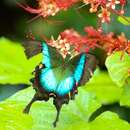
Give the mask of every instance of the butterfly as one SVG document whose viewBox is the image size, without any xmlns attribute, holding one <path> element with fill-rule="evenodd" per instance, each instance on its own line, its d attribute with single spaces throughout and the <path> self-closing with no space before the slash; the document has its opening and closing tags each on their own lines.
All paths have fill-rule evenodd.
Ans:
<svg viewBox="0 0 130 130">
<path fill-rule="evenodd" d="M 75 100 L 75 96 L 78 92 L 78 87 L 84 85 L 91 78 L 92 74 L 92 72 L 96 69 L 96 65 L 97 63 L 96 58 L 92 55 L 84 53 L 77 55 L 72 58 L 68 55 L 65 59 L 62 56 L 56 49 L 56 48 L 50 46 L 45 42 L 39 42 L 31 41 L 29 45 L 27 46 L 25 45 L 27 49 L 25 50 L 26 54 L 30 57 L 36 54 L 36 52 L 38 53 L 42 53 L 43 57 L 43 58 L 40 64 L 36 66 L 34 73 L 34 77 L 31 81 L 36 92 L 34 96 L 27 106 L 25 107 L 24 112 L 25 113 L 29 113 L 32 104 L 36 101 L 41 100 L 47 101 L 50 99 L 48 98 L 53 98 L 53 103 L 57 111 L 57 113 L 55 121 L 54 120 L 53 125 L 55 128 L 59 119 L 60 112 L 63 105 L 64 104 L 68 104 L 70 99 L 71 100 Z M 32 46 L 34 46 L 34 50 L 33 48 Z M 27 51 L 30 50 L 32 51 Z"/>
</svg>

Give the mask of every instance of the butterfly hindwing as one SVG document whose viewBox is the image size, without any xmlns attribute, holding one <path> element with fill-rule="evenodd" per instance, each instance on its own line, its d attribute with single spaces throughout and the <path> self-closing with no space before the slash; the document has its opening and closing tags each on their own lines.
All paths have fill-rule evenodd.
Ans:
<svg viewBox="0 0 130 130">
<path fill-rule="evenodd" d="M 50 68 L 46 68 L 41 71 L 40 81 L 44 89 L 49 92 L 53 92 L 57 94 L 62 96 L 69 93 L 75 84 L 75 81 L 72 75 L 72 73 L 69 68 L 62 68 L 62 66 L 58 66 L 60 67 Z"/>
<path fill-rule="evenodd" d="M 82 77 L 86 61 L 86 54 L 84 53 L 79 55 L 78 55 L 73 58 L 72 59 L 67 62 L 69 63 L 65 63 L 65 66 L 64 64 L 66 71 L 67 69 L 69 73 L 68 77 L 67 75 L 65 79 L 60 82 L 57 88 L 57 92 L 56 90 L 57 93 L 62 93 L 62 95 L 64 95 L 70 93 L 76 85 L 78 83 L 79 83 Z M 63 75 L 64 74 L 63 72 L 65 71 L 62 71 Z M 62 74 L 61 76 L 63 76 Z"/>
<path fill-rule="evenodd" d="M 75 81 L 73 77 L 74 76 L 70 76 L 66 78 L 59 83 L 57 89 L 56 88 L 56 93 L 61 95 L 62 96 L 69 94 L 72 89 L 75 85 Z"/>
</svg>

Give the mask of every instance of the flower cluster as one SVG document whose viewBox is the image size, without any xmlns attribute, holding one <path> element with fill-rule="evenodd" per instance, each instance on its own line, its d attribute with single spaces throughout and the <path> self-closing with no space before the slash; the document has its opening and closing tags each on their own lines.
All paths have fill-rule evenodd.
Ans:
<svg viewBox="0 0 130 130">
<path fill-rule="evenodd" d="M 50 46 L 55 47 L 57 50 L 63 57 L 64 58 L 67 56 L 65 55 L 71 54 L 70 47 L 71 46 L 70 43 L 67 42 L 66 39 L 62 39 L 60 35 L 59 36 L 55 41 L 54 37 L 51 38 L 51 40 L 47 42 Z"/>
<path fill-rule="evenodd" d="M 57 48 L 57 49 L 62 55 L 65 58 L 68 54 L 72 56 L 76 55 L 78 53 L 84 52 L 88 52 L 91 50 L 89 49 L 94 49 L 97 47 L 104 49 L 108 54 L 112 53 L 112 52 L 120 50 L 125 51 L 130 54 L 130 40 L 129 42 L 123 33 L 121 35 L 117 36 L 113 33 L 104 34 L 102 30 L 100 28 L 97 30 L 92 27 L 87 27 L 86 26 L 85 31 L 87 34 L 83 36 L 81 35 L 76 31 L 72 29 L 68 29 L 63 32 L 59 34 L 59 36 L 56 41 L 54 38 L 53 38 L 47 42 L 52 46 Z M 123 9 L 126 3 L 126 0 L 37 0 L 38 4 L 38 7 L 35 9 L 32 8 L 26 5 L 26 6 L 23 5 L 18 3 L 20 7 L 24 8 L 27 11 L 31 13 L 38 14 L 38 16 L 46 17 L 50 16 L 54 16 L 55 14 L 61 10 L 66 10 L 71 6 L 76 3 L 82 1 L 86 5 L 90 5 L 90 11 L 91 13 L 96 12 L 98 13 L 98 17 L 100 18 L 101 22 L 109 22 L 110 20 L 110 16 L 111 12 L 113 12 L 119 15 L 121 15 L 124 13 L 124 9 Z M 116 5 L 120 5 L 121 8 L 118 10 L 116 9 Z"/>
<path fill-rule="evenodd" d="M 108 53 L 106 54 L 110 54 L 116 51 L 124 51 L 128 53 L 129 55 L 130 53 L 130 41 L 125 37 L 124 33 L 121 33 L 121 35 L 118 35 L 118 36 L 111 32 L 107 34 L 105 34 L 100 30 L 96 30 L 92 27 L 86 27 L 85 30 L 87 33 L 87 43 L 85 43 L 89 45 L 89 48 L 91 44 L 94 47 L 92 48 L 98 47 L 105 50 Z"/>
<path fill-rule="evenodd" d="M 53 36 L 49 42 L 48 40 L 48 44 L 56 48 L 60 53 L 63 57 L 64 59 L 67 55 L 71 55 L 72 57 L 78 54 L 80 52 L 78 51 L 79 47 L 78 46 L 82 45 L 80 44 L 80 40 L 82 40 L 81 36 L 75 31 L 72 29 L 68 30 L 66 30 L 59 35 L 57 39 L 58 40 L 54 40 Z"/>
<path fill-rule="evenodd" d="M 53 37 L 49 42 L 48 40 L 48 44 L 56 48 L 61 53 L 64 58 L 66 57 L 66 55 L 70 54 L 72 57 L 78 54 L 83 52 L 87 52 L 87 53 L 91 50 L 96 48 L 100 48 L 106 51 L 108 55 L 116 51 L 124 51 L 130 54 L 130 42 L 125 36 L 122 32 L 122 34 L 117 36 L 113 33 L 104 34 L 102 30 L 100 29 L 97 30 L 92 27 L 87 27 L 86 26 L 85 31 L 87 34 L 83 36 L 79 34 L 79 33 L 72 29 L 68 29 L 61 33 L 60 34 L 57 40 L 53 40 L 55 39 Z"/>
<path fill-rule="evenodd" d="M 82 1 L 85 5 L 90 5 L 90 11 L 91 13 L 95 12 L 99 12 L 98 15 L 98 16 L 101 20 L 101 22 L 109 22 L 110 20 L 110 14 L 111 12 L 115 13 L 119 15 L 122 15 L 124 12 L 124 8 L 123 10 L 125 3 L 126 5 L 126 0 L 82 0 Z M 76 3 L 81 1 L 81 0 L 37 0 L 38 4 L 38 7 L 35 9 L 30 7 L 26 5 L 26 6 L 19 3 L 17 4 L 21 7 L 27 11 L 31 13 L 38 14 L 38 16 L 46 17 L 50 16 L 54 16 L 55 14 L 61 10 L 66 10 L 71 6 Z M 120 10 L 116 10 L 116 5 L 120 5 L 121 7 L 121 9 Z"/>
<path fill-rule="evenodd" d="M 18 3 L 18 6 L 22 7 L 23 9 L 29 12 L 34 14 L 38 14 L 38 16 L 40 16 L 44 17 L 44 18 L 49 16 L 53 16 L 58 12 L 61 10 L 65 10 L 67 9 L 75 3 L 79 1 L 80 0 L 37 0 L 38 4 L 38 7 L 34 9 L 35 8 L 30 7 L 27 5 L 25 5 Z"/>
<path fill-rule="evenodd" d="M 101 22 L 109 22 L 110 20 L 110 14 L 111 12 L 116 13 L 119 15 L 122 15 L 124 12 L 124 8 L 123 10 L 125 3 L 126 5 L 126 0 L 83 0 L 84 3 L 88 5 L 89 3 L 91 7 L 90 6 L 90 11 L 91 13 L 99 11 L 101 12 L 98 14 L 98 16 L 101 20 Z M 120 10 L 116 10 L 116 5 L 120 5 L 121 7 L 121 9 Z"/>
<path fill-rule="evenodd" d="M 67 55 L 71 55 L 71 57 L 72 57 L 80 53 L 85 52 L 89 52 L 89 50 L 92 46 L 90 45 L 91 47 L 88 47 L 87 43 L 86 45 L 87 41 L 87 37 L 85 36 L 80 35 L 78 32 L 73 29 L 67 29 L 63 32 L 61 32 L 57 39 L 58 40 L 54 40 L 53 36 L 52 39 L 49 41 L 47 43 L 52 46 L 56 48 L 60 53 L 63 57 L 64 59 Z"/>
</svg>

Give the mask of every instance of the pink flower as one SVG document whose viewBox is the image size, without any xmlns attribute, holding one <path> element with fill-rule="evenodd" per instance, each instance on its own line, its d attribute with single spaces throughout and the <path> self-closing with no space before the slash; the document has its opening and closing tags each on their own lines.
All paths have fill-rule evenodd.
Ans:
<svg viewBox="0 0 130 130">
<path fill-rule="evenodd" d="M 98 15 L 98 16 L 101 20 L 103 24 L 105 22 L 109 23 L 110 21 L 110 12 L 106 9 L 108 8 L 102 8 L 102 12 L 99 14 Z"/>
<path fill-rule="evenodd" d="M 73 5 L 74 4 L 80 1 L 78 0 L 55 0 L 55 1 L 57 5 L 60 9 L 66 9 Z"/>
</svg>

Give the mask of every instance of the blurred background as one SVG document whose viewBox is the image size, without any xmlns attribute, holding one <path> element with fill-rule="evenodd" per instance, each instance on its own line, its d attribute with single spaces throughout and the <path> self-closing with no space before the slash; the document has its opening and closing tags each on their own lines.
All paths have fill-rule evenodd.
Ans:
<svg viewBox="0 0 130 130">
<path fill-rule="evenodd" d="M 97 25 L 97 18 L 96 14 L 92 13 L 94 14 L 89 13 L 89 6 L 83 6 L 83 4 L 84 3 L 79 3 L 75 5 L 71 8 L 66 11 L 61 11 L 54 16 L 55 17 L 41 18 L 41 17 L 35 20 L 31 20 L 36 16 L 35 14 L 31 14 L 27 12 L 16 4 L 17 2 L 26 4 L 32 7 L 37 7 L 37 2 L 34 0 L 1 0 L 0 3 L 0 36 L 8 37 L 9 38 L 15 40 L 21 40 L 26 39 L 26 36 L 30 33 L 31 33 L 40 40 L 43 35 L 49 38 L 53 35 L 56 39 L 58 35 L 58 34 L 66 29 L 73 28 L 82 34 L 84 34 L 84 30 L 83 32 L 85 26 L 91 26 L 96 27 Z M 117 34 L 119 34 L 123 31 L 127 37 L 130 38 L 130 26 L 124 26 L 115 18 L 118 16 L 112 15 L 110 24 L 103 24 L 104 33 L 105 32 L 111 32 L 111 31 Z M 128 9 L 130 5 L 130 1 L 128 1 L 126 6 L 125 9 L 125 16 L 130 16 L 130 12 Z"/>
<path fill-rule="evenodd" d="M 91 26 L 96 27 L 97 25 L 97 18 L 96 14 L 90 14 L 88 10 L 89 10 L 89 7 L 85 6 L 81 8 L 80 7 L 84 4 L 80 3 L 75 5 L 67 11 L 63 11 L 59 12 L 56 16 L 47 18 L 46 19 L 40 18 L 37 19 L 33 21 L 31 21 L 36 15 L 28 13 L 18 6 L 17 6 L 16 2 L 25 3 L 31 6 L 32 7 L 36 7 L 37 5 L 35 1 L 33 0 L 1 0 L 0 3 L 0 37 L 5 37 L 11 40 L 20 42 L 21 43 L 26 40 L 28 35 L 32 33 L 37 39 L 42 40 L 43 36 L 49 38 L 53 35 L 56 39 L 58 35 L 58 34 L 66 29 L 73 28 L 82 34 L 84 34 L 84 30 L 83 32 L 85 26 Z M 27 87 L 28 86 L 23 84 L 17 85 L 10 85 L 6 84 L 8 85 L 0 85 L 0 100 L 3 100 L 20 90 Z M 123 31 L 129 38 L 130 31 L 130 27 L 124 26 L 115 19 L 115 15 L 112 19 L 112 20 L 110 25 L 103 25 L 105 31 L 108 32 L 112 31 L 118 34 L 119 34 Z M 96 112 L 95 112 L 93 117 L 92 115 L 92 119 L 94 117 L 103 111 L 107 109 L 111 109 L 115 111 L 119 110 L 118 114 L 121 111 L 125 112 L 127 111 L 122 108 L 119 109 L 119 105 L 118 104 L 114 105 L 108 106 L 104 106 Z M 99 60 L 99 64 L 100 68 L 104 70 L 105 68 L 104 64 L 105 58 L 106 56 L 104 52 L 98 49 L 94 52 L 95 54 Z M 127 10 L 126 15 L 130 16 L 130 11 Z"/>
<path fill-rule="evenodd" d="M 46 35 L 44 36 L 49 37 L 52 35 L 56 37 L 59 33 L 65 29 L 69 28 L 73 28 L 81 33 L 85 33 L 83 32 L 84 26 L 92 25 L 90 26 L 96 26 L 96 16 L 95 14 L 88 14 L 88 8 L 85 6 L 82 8 L 79 7 L 84 4 L 78 4 L 74 6 L 70 9 L 66 11 L 62 11 L 57 14 L 56 16 L 47 18 L 46 19 L 40 18 L 36 19 L 38 20 L 29 21 L 36 16 L 36 15 L 28 13 L 21 8 L 17 6 L 16 1 L 21 3 L 25 3 L 31 6 L 32 7 L 37 7 L 36 2 L 34 3 L 33 4 L 32 0 L 1 0 L 0 3 L 0 36 L 8 37 L 15 40 L 18 39 L 25 39 L 27 34 L 30 32 L 32 32 L 35 36 L 40 37 L 40 35 Z M 88 16 L 88 15 L 89 15 L 89 19 Z"/>
</svg>

